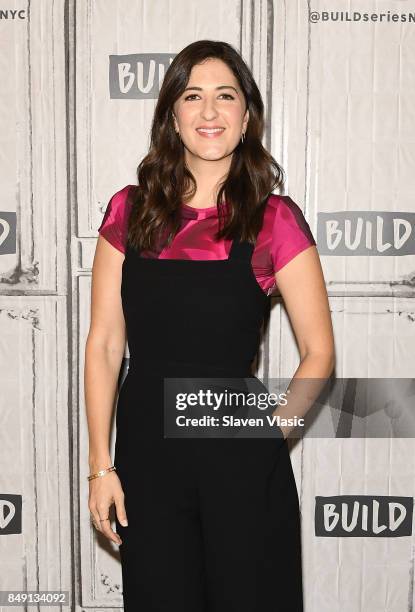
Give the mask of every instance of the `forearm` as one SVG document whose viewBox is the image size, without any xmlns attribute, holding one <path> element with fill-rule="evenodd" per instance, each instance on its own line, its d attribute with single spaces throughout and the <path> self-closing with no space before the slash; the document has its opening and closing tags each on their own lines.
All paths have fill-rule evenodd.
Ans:
<svg viewBox="0 0 415 612">
<path fill-rule="evenodd" d="M 111 462 L 109 443 L 110 439 L 110 430 L 118 379 L 122 357 L 120 352 L 98 344 L 89 338 L 86 343 L 85 354 L 84 389 L 89 441 L 89 465 L 91 473 L 110 466 Z"/>
<path fill-rule="evenodd" d="M 323 389 L 334 368 L 334 356 L 331 354 L 315 354 L 309 353 L 301 361 L 287 389 L 287 403 L 278 405 L 272 415 L 277 415 L 282 419 L 286 419 L 303 418 L 311 408 Z M 295 425 L 279 425 L 285 438 L 289 436 L 290 432 L 297 428 Z"/>
</svg>

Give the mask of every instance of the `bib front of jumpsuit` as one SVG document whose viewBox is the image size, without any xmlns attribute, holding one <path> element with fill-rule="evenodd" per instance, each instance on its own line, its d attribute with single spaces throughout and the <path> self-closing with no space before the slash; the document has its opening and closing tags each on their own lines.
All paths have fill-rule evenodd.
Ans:
<svg viewBox="0 0 415 612">
<path fill-rule="evenodd" d="M 303 612 L 299 499 L 286 441 L 276 432 L 275 438 L 164 438 L 163 422 L 164 377 L 252 377 L 252 362 L 258 349 L 261 329 L 269 298 L 257 283 L 251 263 L 254 245 L 234 239 L 227 260 L 190 260 L 145 258 L 127 243 L 122 270 L 121 296 L 130 354 L 129 368 L 118 397 L 114 462 L 124 491 L 128 526 L 123 528 L 116 516 L 116 529 L 122 540 L 120 547 L 124 611 L 131 612 Z"/>
</svg>

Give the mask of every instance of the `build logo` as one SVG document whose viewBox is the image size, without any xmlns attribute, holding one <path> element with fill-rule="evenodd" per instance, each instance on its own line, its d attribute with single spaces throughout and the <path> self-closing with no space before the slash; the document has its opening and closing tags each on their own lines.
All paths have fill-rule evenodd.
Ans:
<svg viewBox="0 0 415 612">
<path fill-rule="evenodd" d="M 6 494 L 0 494 L 0 535 L 18 534 L 22 533 L 22 495 Z"/>
<path fill-rule="evenodd" d="M 409 497 L 381 496 L 362 496 L 344 495 L 327 497 L 316 496 L 315 513 L 315 536 L 327 537 L 399 537 L 412 535 L 413 498 Z"/>
</svg>

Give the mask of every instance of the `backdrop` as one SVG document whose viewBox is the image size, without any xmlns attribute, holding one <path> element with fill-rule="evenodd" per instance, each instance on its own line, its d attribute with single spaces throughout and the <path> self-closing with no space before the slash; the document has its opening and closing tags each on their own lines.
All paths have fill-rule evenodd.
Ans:
<svg viewBox="0 0 415 612">
<path fill-rule="evenodd" d="M 84 350 L 89 324 L 91 267 L 99 225 L 111 194 L 135 180 L 135 169 L 148 149 L 150 124 L 163 76 L 174 55 L 190 42 L 206 38 L 228 41 L 238 49 L 252 70 L 267 106 L 264 144 L 286 171 L 285 191 L 302 209 L 317 240 L 326 279 L 335 334 L 338 378 L 352 379 L 386 379 L 410 379 L 414 374 L 415 334 L 415 243 L 414 239 L 415 153 L 415 0 L 296 0 L 212 0 L 208 2 L 185 0 L 0 0 L 0 190 L 0 350 L 1 392 L 0 589 L 68 590 L 71 610 L 119 610 L 122 606 L 119 548 L 100 538 L 90 524 L 88 505 L 88 452 L 83 386 Z M 383 437 L 313 437 L 289 441 L 302 515 L 305 602 L 306 612 L 401 612 L 414 610 L 414 545 L 412 508 L 415 489 L 415 438 L 387 434 Z M 258 377 L 291 377 L 300 358 L 281 298 L 275 295 L 258 356 Z M 395 526 L 393 508 L 403 511 L 405 530 Z M 332 531 L 329 521 L 339 512 L 338 528 Z M 354 414 L 353 427 L 369 416 Z M 370 525 L 361 522 L 366 502 Z"/>
</svg>

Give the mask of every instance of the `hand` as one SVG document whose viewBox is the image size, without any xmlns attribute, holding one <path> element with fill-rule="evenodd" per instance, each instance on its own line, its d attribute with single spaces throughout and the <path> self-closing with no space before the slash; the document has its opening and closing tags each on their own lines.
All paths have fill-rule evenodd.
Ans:
<svg viewBox="0 0 415 612">
<path fill-rule="evenodd" d="M 280 431 L 282 435 L 282 439 L 285 441 L 287 439 L 288 435 L 289 431 L 290 433 L 290 428 L 288 428 L 285 426 L 279 426 Z"/>
<path fill-rule="evenodd" d="M 281 426 L 277 425 L 279 424 L 274 424 L 274 427 L 276 431 L 276 436 L 277 438 L 282 440 L 284 442 L 287 437 L 287 433 L 285 430 L 288 428 Z"/>
<path fill-rule="evenodd" d="M 110 540 L 119 545 L 122 543 L 120 536 L 112 530 L 109 518 L 109 510 L 112 504 L 115 503 L 117 517 L 119 521 L 123 526 L 127 526 L 127 518 L 124 503 L 124 493 L 122 489 L 121 483 L 115 471 L 89 481 L 89 500 L 88 504 L 94 526 L 97 530 L 101 532 Z"/>
</svg>

